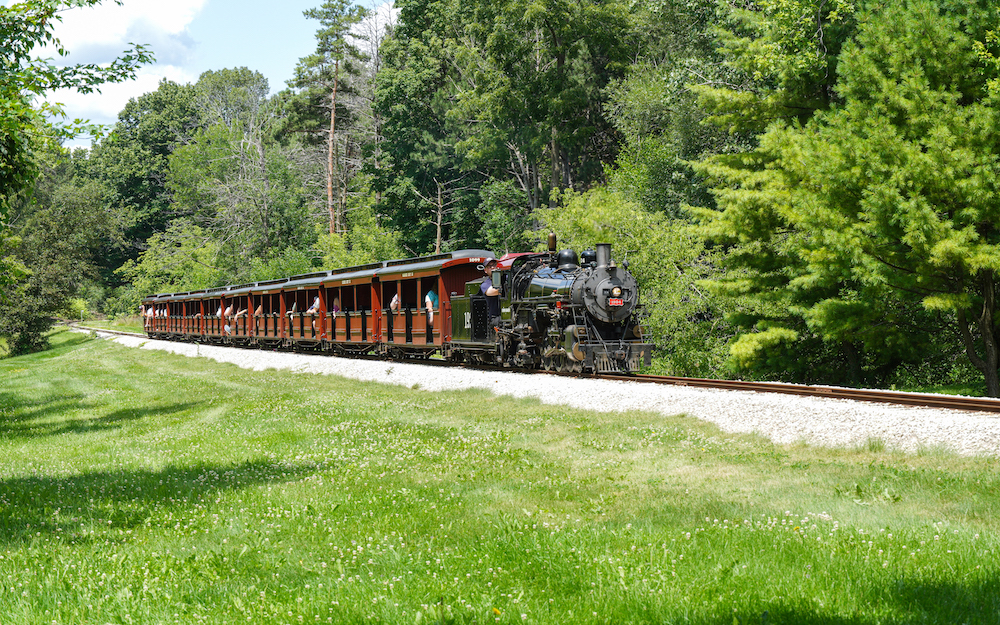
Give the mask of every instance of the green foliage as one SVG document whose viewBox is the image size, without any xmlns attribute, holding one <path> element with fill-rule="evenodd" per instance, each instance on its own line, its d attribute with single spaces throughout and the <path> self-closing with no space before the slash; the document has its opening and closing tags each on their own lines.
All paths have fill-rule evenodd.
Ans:
<svg viewBox="0 0 1000 625">
<path fill-rule="evenodd" d="M 54 316 L 62 313 L 73 295 L 78 293 L 97 275 L 96 256 L 104 242 L 120 236 L 119 222 L 115 213 L 103 209 L 104 189 L 99 183 L 75 178 L 63 179 L 51 189 L 39 194 L 36 202 L 18 207 L 17 245 L 12 253 L 26 269 L 28 274 L 6 301 L 0 303 L 0 335 L 6 336 L 11 354 L 27 353 L 44 347 L 47 342 L 44 332 L 51 327 Z"/>
<path fill-rule="evenodd" d="M 578 250 L 591 249 L 597 243 L 610 243 L 618 262 L 627 261 L 639 284 L 643 307 L 649 316 L 646 323 L 653 341 L 658 347 L 658 367 L 665 372 L 676 375 L 710 376 L 720 374 L 729 332 L 722 320 L 723 302 L 700 289 L 699 281 L 714 275 L 713 255 L 687 221 L 673 219 L 645 209 L 616 192 L 600 187 L 583 194 L 568 192 L 560 196 L 562 207 L 538 211 L 537 215 L 543 232 L 557 232 L 560 247 L 570 247 Z"/>
<path fill-rule="evenodd" d="M 740 131 L 761 132 L 776 120 L 805 122 L 815 111 L 827 109 L 836 98 L 834 87 L 837 79 L 840 48 L 852 35 L 856 26 L 857 3 L 846 0 L 764 0 L 756 3 L 720 3 L 721 23 L 715 32 L 719 43 L 719 52 L 729 73 L 726 82 L 698 84 L 692 88 L 701 96 L 703 104 L 722 126 Z M 882 9 L 877 3 L 873 3 L 875 14 Z"/>
<path fill-rule="evenodd" d="M 140 254 L 137 262 L 128 261 L 118 270 L 129 285 L 108 311 L 117 314 L 127 314 L 136 312 L 143 297 L 158 293 L 176 293 L 218 286 L 224 283 L 225 271 L 217 265 L 222 246 L 208 232 L 196 225 L 179 221 L 173 224 L 163 233 L 154 234 L 147 242 L 148 248 Z"/>
<path fill-rule="evenodd" d="M 499 254 L 510 251 L 514 252 L 528 249 L 528 238 L 525 233 L 531 229 L 533 219 L 526 194 L 511 181 L 494 181 L 483 185 L 479 191 L 482 201 L 480 211 L 484 249 L 492 250 Z"/>
<path fill-rule="evenodd" d="M 739 342 L 743 361 L 767 348 L 772 335 L 787 343 L 791 331 L 812 333 L 830 345 L 841 345 L 843 355 L 863 369 L 883 380 L 895 365 L 923 358 L 937 350 L 952 354 L 963 348 L 984 375 L 991 395 L 1000 392 L 992 352 L 996 346 L 995 287 L 1000 241 L 996 157 L 1000 144 L 997 103 L 987 96 L 987 79 L 977 61 L 972 41 L 997 20 L 996 8 L 917 0 L 868 14 L 841 55 L 837 91 L 844 102 L 817 114 L 804 125 L 774 125 L 761 137 L 759 151 L 738 157 L 716 157 L 701 165 L 702 172 L 714 178 L 720 212 L 701 211 L 710 237 L 730 244 L 727 260 L 734 273 L 714 285 L 718 291 L 745 295 L 755 302 L 742 324 L 756 324 L 766 335 Z M 956 345 L 949 350 L 941 337 L 947 326 Z"/>
<path fill-rule="evenodd" d="M 81 320 L 88 316 L 90 312 L 87 300 L 83 298 L 77 297 L 75 298 L 70 298 L 64 307 L 60 312 L 60 316 L 70 320 Z"/>
<path fill-rule="evenodd" d="M 373 110 L 380 122 L 379 163 L 368 167 L 372 188 L 379 196 L 379 211 L 388 218 L 387 224 L 401 233 L 401 244 L 414 255 L 434 250 L 437 244 L 437 200 L 439 191 L 448 208 L 441 225 L 442 247 L 452 249 L 479 245 L 481 223 L 478 218 L 478 190 L 490 168 L 482 165 L 478 171 L 470 171 L 470 165 L 456 147 L 471 132 L 466 121 L 452 114 L 461 85 L 462 70 L 456 59 L 456 50 L 468 17 L 469 7 L 452 0 L 445 2 L 412 1 L 397 3 L 400 10 L 399 24 L 385 40 L 380 50 L 383 62 L 375 79 Z"/>
<path fill-rule="evenodd" d="M 173 211 L 187 217 L 213 239 L 219 253 L 212 264 L 224 272 L 233 283 L 247 281 L 254 259 L 268 259 L 272 250 L 290 247 L 307 248 L 314 240 L 313 222 L 309 213 L 301 169 L 296 167 L 295 148 L 278 143 L 274 134 L 282 113 L 277 99 L 267 99 L 268 81 L 258 72 L 240 68 L 203 73 L 195 87 L 194 107 L 199 111 L 199 126 L 188 143 L 175 149 L 169 157 L 168 189 L 173 193 Z"/>
<path fill-rule="evenodd" d="M 58 66 L 50 59 L 41 59 L 34 56 L 38 48 L 49 45 L 59 57 L 68 53 L 53 35 L 53 27 L 61 18 L 60 11 L 70 6 L 91 6 L 99 4 L 101 0 L 23 0 L 8 6 L 0 5 L 0 144 L 0 301 L 6 298 L 8 287 L 23 275 L 19 264 L 6 256 L 9 219 L 8 215 L 13 198 L 30 190 L 39 171 L 35 150 L 51 141 L 51 135 L 68 136 L 86 125 L 79 119 L 69 126 L 51 126 L 44 119 L 47 114 L 62 114 L 58 107 L 43 104 L 37 109 L 33 100 L 59 89 L 71 89 L 85 93 L 97 90 L 106 82 L 120 82 L 132 78 L 140 65 L 153 60 L 146 46 L 136 46 L 108 65 L 86 64 Z"/>
<path fill-rule="evenodd" d="M 325 0 L 320 6 L 303 12 L 305 17 L 319 21 L 321 27 L 316 33 L 316 51 L 298 61 L 291 85 L 304 91 L 299 94 L 305 102 L 312 102 L 312 123 L 305 126 L 311 131 L 320 134 L 329 132 L 330 111 L 334 104 L 332 93 L 335 84 L 346 92 L 351 90 L 349 79 L 358 73 L 358 64 L 366 60 L 365 56 L 359 49 L 357 44 L 364 40 L 365 36 L 355 32 L 357 24 L 371 15 L 368 9 L 349 0 Z"/>
<path fill-rule="evenodd" d="M 384 62 L 377 79 L 375 111 L 381 117 L 384 140 L 379 146 L 385 161 L 371 170 L 386 213 L 404 234 L 406 246 L 418 251 L 434 247 L 439 209 L 438 190 L 445 189 L 451 212 L 443 227 L 442 247 L 496 246 L 505 249 L 518 244 L 516 231 L 531 218 L 522 216 L 548 203 L 549 190 L 566 188 L 585 189 L 604 177 L 604 166 L 614 160 L 619 140 L 605 113 L 605 87 L 622 74 L 629 58 L 632 33 L 626 2 L 461 2 L 454 0 L 443 2 L 401 1 L 400 24 L 383 48 Z M 509 204 L 515 190 L 524 198 L 514 213 L 505 216 L 515 223 L 503 224 L 500 206 Z"/>
<path fill-rule="evenodd" d="M 320 233 L 315 248 L 322 259 L 322 267 L 330 269 L 355 266 L 385 260 L 407 257 L 400 244 L 401 233 L 387 228 L 381 224 L 371 205 L 362 205 L 348 213 L 348 228 L 346 233 Z"/>
<path fill-rule="evenodd" d="M 678 219 L 686 216 L 686 206 L 713 206 L 713 200 L 702 177 L 693 170 L 691 162 L 716 153 L 729 153 L 749 147 L 752 139 L 745 133 L 736 133 L 707 122 L 710 113 L 703 108 L 692 85 L 727 83 L 731 77 L 715 48 L 716 42 L 711 33 L 716 21 L 716 2 L 712 0 L 664 0 L 644 4 L 634 18 L 637 35 L 643 38 L 637 60 L 629 66 L 624 77 L 609 86 L 608 117 L 623 138 L 623 145 L 610 174 L 612 186 L 646 208 Z"/>
<path fill-rule="evenodd" d="M 256 258 L 252 259 L 247 281 L 251 282 L 271 280 L 310 273 L 316 270 L 314 259 L 308 252 L 291 247 L 272 254 L 265 258 Z"/>
<path fill-rule="evenodd" d="M 549 189 L 585 188 L 603 176 L 603 164 L 613 161 L 618 146 L 604 110 L 606 85 L 622 75 L 631 55 L 631 27 L 626 2 L 586 2 L 507 0 L 469 3 L 473 15 L 469 25 L 472 39 L 464 39 L 458 52 L 460 64 L 468 68 L 469 87 L 462 90 L 453 115 L 478 121 L 477 129 L 457 146 L 473 163 L 507 162 L 519 173 L 533 209 L 546 202 Z"/>
<path fill-rule="evenodd" d="M 113 272 L 128 259 L 135 260 L 150 235 L 164 230 L 172 217 L 170 192 L 166 187 L 169 155 L 192 134 L 198 121 L 197 112 L 193 106 L 194 87 L 163 80 L 156 90 L 130 100 L 120 113 L 112 132 L 95 145 L 86 163 L 88 174 L 103 182 L 108 188 L 107 204 L 118 207 L 125 213 L 126 227 L 121 245 L 108 245 L 104 251 L 101 265 L 103 278 L 112 286 L 119 286 L 119 275 Z"/>
</svg>

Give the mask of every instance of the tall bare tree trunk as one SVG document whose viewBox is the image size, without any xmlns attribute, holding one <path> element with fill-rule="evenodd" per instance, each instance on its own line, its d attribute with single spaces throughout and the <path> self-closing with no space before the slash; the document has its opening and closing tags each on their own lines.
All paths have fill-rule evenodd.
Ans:
<svg viewBox="0 0 1000 625">
<path fill-rule="evenodd" d="M 436 241 L 435 254 L 440 254 L 441 250 L 442 236 L 442 227 L 444 208 L 442 193 L 442 185 L 435 180 L 437 184 L 437 210 L 436 233 Z"/>
<path fill-rule="evenodd" d="M 328 206 L 328 210 L 330 218 L 330 233 L 332 234 L 339 230 L 339 214 L 334 196 L 334 154 L 335 132 L 336 102 L 339 74 L 339 59 L 335 63 L 335 72 L 331 106 L 331 119 L 328 143 L 327 194 Z"/>
</svg>

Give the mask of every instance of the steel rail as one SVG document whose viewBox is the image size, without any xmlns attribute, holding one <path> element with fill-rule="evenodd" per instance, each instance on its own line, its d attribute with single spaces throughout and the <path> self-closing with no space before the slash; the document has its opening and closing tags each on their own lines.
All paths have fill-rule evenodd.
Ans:
<svg viewBox="0 0 1000 625">
<path fill-rule="evenodd" d="M 880 390 L 770 382 L 762 382 L 648 375 L 634 375 L 599 373 L 588 376 L 594 378 L 641 383 L 648 383 L 710 389 L 768 393 L 870 402 L 919 407 L 939 408 L 955 410 L 1000 413 L 1000 399 Z M 417 359 L 405 359 L 397 362 L 438 366 L 470 366 L 466 363 L 452 363 L 443 360 Z M 121 335 L 148 338 L 146 334 L 82 326 L 78 323 L 68 324 L 81 329 Z M 579 374 L 538 371 L 542 373 L 579 377 Z M 476 365 L 478 369 L 505 370 L 499 367 Z M 348 355 L 336 355 L 340 357 L 353 357 Z"/>
<path fill-rule="evenodd" d="M 893 404 L 898 405 L 1000 413 L 1000 399 L 880 390 L 767 382 L 720 380 L 666 376 L 600 374 L 600 378 L 700 388 L 770 393 Z"/>
</svg>

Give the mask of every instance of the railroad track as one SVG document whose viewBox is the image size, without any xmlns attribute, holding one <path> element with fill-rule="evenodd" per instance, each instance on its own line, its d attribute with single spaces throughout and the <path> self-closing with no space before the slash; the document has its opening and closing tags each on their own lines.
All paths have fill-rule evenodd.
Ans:
<svg viewBox="0 0 1000 625">
<path fill-rule="evenodd" d="M 747 391 L 839 399 L 920 407 L 938 408 L 955 410 L 1000 413 L 1000 399 L 864 389 L 779 383 L 706 379 L 668 376 L 637 375 L 593 374 L 594 378 L 710 389 Z M 87 327 L 74 322 L 67 325 L 84 330 L 96 331 L 119 335 L 145 338 L 146 334 Z M 444 366 L 452 364 L 442 360 L 413 360 L 414 364 Z M 550 372 L 539 372 L 577 377 L 573 374 Z"/>
<path fill-rule="evenodd" d="M 911 406 L 1000 413 L 1000 399 L 864 389 L 765 382 L 735 381 L 646 375 L 634 376 L 618 375 L 601 375 L 606 379 L 616 379 L 640 382 L 715 389 L 749 391 L 872 402 Z"/>
</svg>

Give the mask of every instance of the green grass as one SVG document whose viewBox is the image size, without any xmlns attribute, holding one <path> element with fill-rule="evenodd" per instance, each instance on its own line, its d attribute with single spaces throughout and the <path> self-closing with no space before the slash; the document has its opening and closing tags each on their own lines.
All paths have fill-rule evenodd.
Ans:
<svg viewBox="0 0 1000 625">
<path fill-rule="evenodd" d="M 996 623 L 1000 616 L 998 461 L 959 457 L 931 449 L 915 455 L 892 454 L 876 441 L 854 451 L 773 445 L 756 437 L 726 435 L 696 420 L 647 414 L 601 414 L 494 396 L 480 391 L 437 393 L 286 372 L 251 372 L 209 361 L 123 347 L 62 331 L 49 352 L 0 361 L 0 609 L 3 623 L 675 623 L 865 624 L 870 623 Z"/>
<path fill-rule="evenodd" d="M 144 333 L 143 323 L 141 317 L 136 316 L 134 317 L 125 317 L 112 320 L 94 319 L 84 321 L 80 324 L 87 327 L 127 332 Z"/>
</svg>

